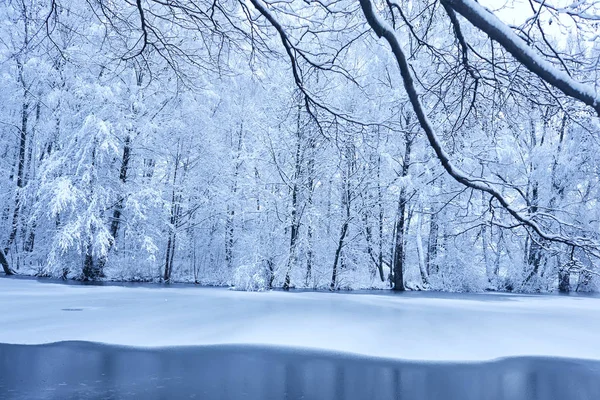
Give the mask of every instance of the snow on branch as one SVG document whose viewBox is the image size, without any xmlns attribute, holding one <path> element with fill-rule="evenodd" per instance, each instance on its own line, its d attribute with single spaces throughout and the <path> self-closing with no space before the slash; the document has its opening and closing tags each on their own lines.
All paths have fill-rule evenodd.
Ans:
<svg viewBox="0 0 600 400">
<path fill-rule="evenodd" d="M 380 18 L 374 9 L 371 0 L 359 0 L 367 21 L 376 34 L 387 41 L 398 63 L 404 86 L 414 111 L 421 127 L 425 132 L 428 140 L 436 155 L 446 172 L 458 182 L 470 188 L 482 191 L 490 195 L 499 202 L 516 221 L 538 234 L 541 238 L 549 241 L 583 249 L 594 254 L 599 246 L 588 238 L 579 237 L 573 238 L 548 232 L 528 215 L 523 214 L 514 208 L 510 203 L 492 183 L 472 177 L 454 165 L 444 147 L 427 115 L 417 92 L 408 62 L 395 31 L 387 22 Z"/>
<path fill-rule="evenodd" d="M 569 5 L 562 7 L 556 6 L 546 0 L 532 0 L 536 3 L 546 8 L 561 14 L 566 14 L 573 18 L 577 18 L 592 21 L 600 21 L 600 15 L 594 13 L 594 10 L 598 10 L 600 7 L 600 2 L 596 1 L 591 2 L 575 1 Z"/>
<path fill-rule="evenodd" d="M 565 72 L 558 69 L 539 55 L 519 37 L 505 24 L 490 12 L 473 0 L 441 0 L 443 4 L 448 5 L 479 29 L 503 47 L 510 53 L 523 65 L 532 72 L 551 85 L 562 91 L 566 95 L 581 101 L 595 110 L 600 117 L 600 97 L 594 88 L 577 81 L 572 78 Z"/>
</svg>

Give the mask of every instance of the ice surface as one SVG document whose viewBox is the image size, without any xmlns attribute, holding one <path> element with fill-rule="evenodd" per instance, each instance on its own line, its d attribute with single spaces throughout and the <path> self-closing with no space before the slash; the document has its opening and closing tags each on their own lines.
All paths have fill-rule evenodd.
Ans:
<svg viewBox="0 0 600 400">
<path fill-rule="evenodd" d="M 321 349 L 381 357 L 415 360 L 477 361 L 512 356 L 552 356 L 594 359 L 600 359 L 600 299 L 588 297 L 492 295 L 458 295 L 418 293 L 396 296 L 383 294 L 251 292 L 240 292 L 217 288 L 165 288 L 65 285 L 18 279 L 0 279 L 0 343 L 31 344 L 76 340 L 145 347 L 223 344 L 252 344 Z"/>
</svg>

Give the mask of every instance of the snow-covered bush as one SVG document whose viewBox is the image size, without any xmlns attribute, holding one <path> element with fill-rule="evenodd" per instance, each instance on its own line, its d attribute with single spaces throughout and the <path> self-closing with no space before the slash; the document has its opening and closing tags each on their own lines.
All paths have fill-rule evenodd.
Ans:
<svg viewBox="0 0 600 400">
<path fill-rule="evenodd" d="M 248 264 L 246 265 L 241 265 L 235 269 L 233 276 L 233 285 L 232 289 L 244 291 L 263 291 L 268 289 L 268 283 L 267 274 L 263 266 L 259 264 Z"/>
<path fill-rule="evenodd" d="M 430 288 L 434 290 L 457 292 L 480 292 L 485 290 L 488 285 L 484 270 L 466 265 L 449 263 L 440 267 L 439 273 L 430 276 Z"/>
</svg>

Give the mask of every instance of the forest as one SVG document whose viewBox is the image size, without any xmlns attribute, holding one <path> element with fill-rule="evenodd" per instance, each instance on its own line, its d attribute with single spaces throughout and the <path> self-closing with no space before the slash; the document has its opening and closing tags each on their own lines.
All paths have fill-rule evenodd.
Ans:
<svg viewBox="0 0 600 400">
<path fill-rule="evenodd" d="M 0 2 L 0 258 L 3 274 L 97 281 L 184 282 L 259 291 L 274 288 L 548 292 L 597 291 L 600 286 L 600 1 L 594 0 L 223 0 L 4 0 Z"/>
</svg>

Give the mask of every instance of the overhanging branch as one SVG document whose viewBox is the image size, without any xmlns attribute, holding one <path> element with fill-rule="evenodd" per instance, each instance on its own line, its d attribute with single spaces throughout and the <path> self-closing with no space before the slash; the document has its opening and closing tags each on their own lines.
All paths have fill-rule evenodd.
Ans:
<svg viewBox="0 0 600 400">
<path fill-rule="evenodd" d="M 472 0 L 441 0 L 442 4 L 449 6 L 503 47 L 525 67 L 536 75 L 568 96 L 581 101 L 595 110 L 600 117 L 600 97 L 594 89 L 573 79 L 565 72 L 558 69 L 550 63 L 542 58 L 507 26 L 493 14 Z"/>
<path fill-rule="evenodd" d="M 474 178 L 453 165 L 434 129 L 425 111 L 417 92 L 412 74 L 406 58 L 395 31 L 389 24 L 380 18 L 374 9 L 371 0 L 359 0 L 362 9 L 368 23 L 377 35 L 385 39 L 390 46 L 398 64 L 405 88 L 414 111 L 421 127 L 424 131 L 431 146 L 446 172 L 458 182 L 470 188 L 482 191 L 490 195 L 499 202 L 502 206 L 514 219 L 539 235 L 542 239 L 575 247 L 594 252 L 598 249 L 596 244 L 585 238 L 572 238 L 548 232 L 529 216 L 523 214 L 516 210 L 494 185 L 479 178 Z"/>
</svg>

